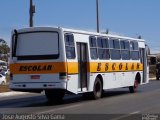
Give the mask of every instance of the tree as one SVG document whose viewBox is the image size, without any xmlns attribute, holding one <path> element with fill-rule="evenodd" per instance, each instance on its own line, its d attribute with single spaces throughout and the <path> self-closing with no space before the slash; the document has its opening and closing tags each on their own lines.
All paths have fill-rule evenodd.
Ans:
<svg viewBox="0 0 160 120">
<path fill-rule="evenodd" d="M 0 40 L 0 59 L 5 61 L 9 61 L 8 60 L 10 49 L 5 40 L 1 39 Z"/>
</svg>

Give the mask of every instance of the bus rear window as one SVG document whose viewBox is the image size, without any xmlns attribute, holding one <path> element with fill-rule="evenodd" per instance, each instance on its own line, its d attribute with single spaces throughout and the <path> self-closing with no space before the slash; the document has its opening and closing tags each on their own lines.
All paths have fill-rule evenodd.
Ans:
<svg viewBox="0 0 160 120">
<path fill-rule="evenodd" d="M 59 57 L 59 34 L 56 32 L 30 32 L 28 33 L 19 33 L 17 39 L 16 52 L 15 57 L 18 57 L 19 60 L 35 60 L 50 59 L 54 59 Z"/>
</svg>

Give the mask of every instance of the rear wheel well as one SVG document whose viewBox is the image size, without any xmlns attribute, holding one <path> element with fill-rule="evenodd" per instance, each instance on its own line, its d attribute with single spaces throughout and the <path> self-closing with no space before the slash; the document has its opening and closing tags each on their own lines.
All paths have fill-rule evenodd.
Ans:
<svg viewBox="0 0 160 120">
<path fill-rule="evenodd" d="M 136 92 L 138 88 L 138 84 L 142 83 L 141 82 L 141 76 L 139 72 L 136 74 L 136 76 L 134 81 L 134 85 L 133 86 L 129 86 L 129 89 L 130 93 L 135 93 Z"/>
</svg>

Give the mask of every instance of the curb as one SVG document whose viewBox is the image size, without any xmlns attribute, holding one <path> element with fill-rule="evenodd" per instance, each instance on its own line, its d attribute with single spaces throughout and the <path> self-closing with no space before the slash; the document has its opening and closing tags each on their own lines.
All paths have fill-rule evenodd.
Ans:
<svg viewBox="0 0 160 120">
<path fill-rule="evenodd" d="M 24 92 L 19 92 L 12 91 L 8 92 L 0 93 L 0 97 L 5 97 L 16 96 L 21 95 L 30 94 L 32 93 Z"/>
<path fill-rule="evenodd" d="M 156 77 L 152 78 L 149 78 L 149 80 L 156 80 Z"/>
</svg>

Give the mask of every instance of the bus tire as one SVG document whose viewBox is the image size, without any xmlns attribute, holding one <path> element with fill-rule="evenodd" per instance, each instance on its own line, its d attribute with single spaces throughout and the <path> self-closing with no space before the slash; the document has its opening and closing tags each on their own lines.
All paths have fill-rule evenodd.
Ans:
<svg viewBox="0 0 160 120">
<path fill-rule="evenodd" d="M 47 98 L 49 103 L 57 103 L 55 104 L 60 103 L 63 101 L 64 94 L 65 96 L 65 91 L 63 90 L 57 90 L 54 89 L 50 90 L 45 90 L 45 92 L 46 98 Z"/>
<path fill-rule="evenodd" d="M 96 99 L 100 99 L 102 96 L 103 88 L 101 80 L 97 77 L 94 84 L 93 93 L 93 97 L 96 101 Z"/>
<path fill-rule="evenodd" d="M 157 80 L 159 80 L 159 77 L 156 77 Z"/>
<path fill-rule="evenodd" d="M 134 83 L 134 85 L 129 87 L 129 89 L 130 93 L 134 93 L 137 92 L 138 86 L 139 85 L 138 80 L 135 80 Z"/>
<path fill-rule="evenodd" d="M 91 92 L 85 92 L 87 93 L 83 93 L 82 95 L 85 100 L 89 100 L 93 99 L 93 93 Z"/>
</svg>

